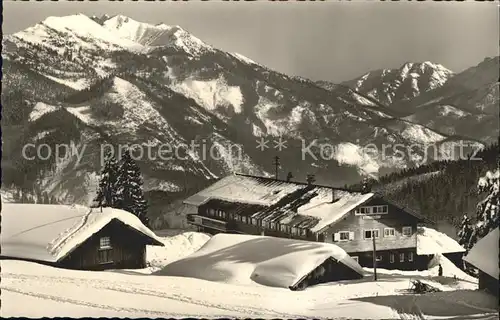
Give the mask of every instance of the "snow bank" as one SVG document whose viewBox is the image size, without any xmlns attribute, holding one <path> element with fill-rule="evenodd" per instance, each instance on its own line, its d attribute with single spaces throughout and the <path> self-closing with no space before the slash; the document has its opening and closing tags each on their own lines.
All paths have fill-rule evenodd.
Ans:
<svg viewBox="0 0 500 320">
<path fill-rule="evenodd" d="M 2 232 L 0 236 L 2 255 L 15 258 L 30 259 L 51 262 L 56 262 L 63 258 L 71 251 L 112 221 L 116 219 L 152 239 L 155 244 L 162 245 L 162 241 L 135 216 L 128 212 L 122 210 L 110 208 L 96 209 L 92 210 L 83 206 L 50 205 L 32 204 L 3 204 L 1 213 L 2 219 Z"/>
<path fill-rule="evenodd" d="M 465 249 L 456 241 L 445 234 L 438 231 L 434 229 L 426 227 L 422 227 L 418 229 L 417 238 L 417 255 L 429 255 L 446 253 L 465 252 Z"/>
<path fill-rule="evenodd" d="M 170 263 L 186 257 L 201 248 L 210 238 L 210 236 L 206 234 L 197 232 L 185 232 L 181 234 L 169 237 L 162 237 L 161 240 L 164 245 L 163 247 L 155 246 L 147 246 L 147 262 L 148 266 L 154 269 L 159 269 Z"/>
<path fill-rule="evenodd" d="M 218 282 L 238 284 L 252 284 L 256 283 L 267 286 L 289 288 L 331 256 L 360 274 L 364 273 L 362 268 L 343 250 L 337 246 L 332 244 L 261 236 L 243 235 L 219 234 L 210 239 L 201 249 L 189 256 L 168 265 L 156 274 L 161 275 L 176 276 L 196 278 Z"/>
<path fill-rule="evenodd" d="M 499 279 L 499 230 L 495 229 L 487 235 L 476 243 L 469 252 L 463 260 L 471 264 L 480 270 L 496 279 Z"/>
</svg>

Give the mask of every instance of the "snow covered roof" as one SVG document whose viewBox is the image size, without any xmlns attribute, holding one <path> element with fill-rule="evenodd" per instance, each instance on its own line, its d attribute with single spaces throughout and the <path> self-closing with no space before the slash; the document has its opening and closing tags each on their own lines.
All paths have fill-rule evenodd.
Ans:
<svg viewBox="0 0 500 320">
<path fill-rule="evenodd" d="M 258 283 L 262 285 L 287 288 L 295 284 L 329 258 L 333 258 L 356 272 L 360 275 L 364 275 L 364 269 L 342 249 L 334 244 L 296 240 L 263 236 L 224 234 L 216 234 L 204 246 L 190 256 L 167 265 L 156 274 L 162 275 L 190 277 L 213 281 L 240 284 Z"/>
<path fill-rule="evenodd" d="M 264 206 L 269 208 L 255 213 L 255 217 L 266 220 L 287 224 L 291 222 L 293 218 L 288 213 L 295 212 L 299 215 L 303 216 L 304 226 L 310 228 L 314 233 L 339 220 L 355 208 L 373 197 L 373 193 L 352 192 L 323 186 L 309 185 L 302 183 L 281 181 L 268 178 L 243 175 L 230 175 L 218 181 L 212 185 L 185 200 L 184 203 L 200 206 L 213 199 L 223 200 L 223 201 Z M 332 202 L 332 190 L 335 190 L 337 201 Z M 275 220 L 279 215 L 282 220 Z"/>
<path fill-rule="evenodd" d="M 417 255 L 428 255 L 448 253 L 462 252 L 466 251 L 459 243 L 445 234 L 438 231 L 434 229 L 426 227 L 419 227 L 417 235 Z"/>
<path fill-rule="evenodd" d="M 496 279 L 499 279 L 499 230 L 500 229 L 496 228 L 483 238 L 478 241 L 471 249 L 467 255 L 465 256 L 463 260 L 471 264 L 480 270 Z"/>
<path fill-rule="evenodd" d="M 95 209 L 91 210 L 83 206 L 50 205 L 46 204 L 20 204 L 8 203 L 2 205 L 1 212 L 2 222 L 0 239 L 2 256 L 51 262 L 56 262 L 60 260 L 77 247 L 112 221 L 117 220 L 150 238 L 153 245 L 163 245 L 160 239 L 135 216 L 127 211 L 111 208 Z"/>
<path fill-rule="evenodd" d="M 271 205 L 287 194 L 305 186 L 289 182 L 280 181 L 264 178 L 244 176 L 245 175 L 230 175 L 223 178 L 184 201 L 186 203 L 199 206 L 211 199 L 218 199 L 233 202 L 237 202 L 262 205 Z"/>
</svg>

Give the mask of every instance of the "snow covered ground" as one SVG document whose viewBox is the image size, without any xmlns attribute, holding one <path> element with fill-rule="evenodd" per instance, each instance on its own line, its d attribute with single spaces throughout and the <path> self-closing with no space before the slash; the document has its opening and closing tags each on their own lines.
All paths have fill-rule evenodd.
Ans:
<svg viewBox="0 0 500 320">
<path fill-rule="evenodd" d="M 401 319 L 498 319 L 496 313 L 497 303 L 496 299 L 476 289 L 478 285 L 472 281 L 455 280 L 451 278 L 433 276 L 433 269 L 426 273 L 378 270 L 379 280 L 375 283 L 370 275 L 360 280 L 332 283 L 309 288 L 304 291 L 292 291 L 282 288 L 273 288 L 255 284 L 236 285 L 190 278 L 173 277 L 150 274 L 151 270 L 117 270 L 98 272 L 64 270 L 23 261 L 1 260 L 1 275 L 2 305 L 0 316 L 53 317 L 59 316 L 80 317 L 208 317 L 316 318 Z M 207 241 L 209 236 L 190 232 L 162 238 L 167 247 L 148 250 L 148 260 L 157 262 L 157 266 L 182 258 L 182 254 L 189 255 Z M 416 296 L 407 292 L 411 279 L 421 279 L 441 288 L 444 292 Z M 170 256 L 162 261 L 160 249 Z"/>
</svg>

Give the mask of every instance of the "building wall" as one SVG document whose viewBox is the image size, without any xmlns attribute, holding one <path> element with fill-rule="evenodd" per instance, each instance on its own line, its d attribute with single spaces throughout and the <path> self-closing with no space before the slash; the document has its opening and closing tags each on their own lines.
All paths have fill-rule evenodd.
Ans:
<svg viewBox="0 0 500 320">
<path fill-rule="evenodd" d="M 479 271 L 479 289 L 483 290 L 487 290 L 489 292 L 494 295 L 499 296 L 499 280 L 496 279 L 485 273 L 481 271 Z"/>
<path fill-rule="evenodd" d="M 376 229 L 379 230 L 379 236 L 376 240 L 376 250 L 388 250 L 416 248 L 417 244 L 417 219 L 405 212 L 380 200 L 367 202 L 364 206 L 377 205 L 388 205 L 388 213 L 378 215 L 374 217 L 370 216 L 357 215 L 353 212 L 323 232 L 325 242 L 334 243 L 349 253 L 358 252 L 373 251 L 373 239 L 364 239 L 364 231 Z M 346 241 L 334 241 L 333 235 L 340 231 L 348 231 L 353 232 L 353 238 Z M 384 236 L 384 228 L 394 228 L 395 236 Z M 406 236 L 402 234 L 402 228 L 408 226 L 412 228 L 411 236 Z"/>
<path fill-rule="evenodd" d="M 403 249 L 377 251 L 376 253 L 378 260 L 376 264 L 378 268 L 393 270 L 393 269 L 400 270 L 423 270 L 427 269 L 428 259 L 427 257 L 417 256 L 416 252 L 416 248 L 407 248 Z M 373 268 L 373 251 L 368 251 L 364 252 L 350 253 L 350 256 L 358 260 L 358 262 L 362 267 Z M 401 260 L 400 254 L 404 255 Z M 393 260 L 391 260 L 391 255 L 393 256 Z"/>
<path fill-rule="evenodd" d="M 364 238 L 364 231 L 376 229 L 380 232 L 376 242 L 377 256 L 382 260 L 378 263 L 380 268 L 408 270 L 426 270 L 430 258 L 416 255 L 418 219 L 397 207 L 390 204 L 378 197 L 367 202 L 362 206 L 384 205 L 388 208 L 387 212 L 374 215 L 363 215 L 352 212 L 342 219 L 318 234 L 309 231 L 305 234 L 298 235 L 265 228 L 261 225 L 250 224 L 241 221 L 217 218 L 227 222 L 225 233 L 241 233 L 255 235 L 263 235 L 304 240 L 313 241 L 322 241 L 336 244 L 352 256 L 359 256 L 359 263 L 365 267 L 373 267 L 373 240 Z M 341 231 L 347 231 L 351 233 L 350 239 L 346 241 L 334 239 L 333 235 Z M 394 236 L 384 236 L 384 228 L 394 228 Z M 199 207 L 198 214 L 204 216 L 209 208 L 205 205 Z M 403 227 L 411 227 L 411 235 L 403 235 Z M 403 261 L 400 261 L 400 254 L 404 255 Z M 394 255 L 394 262 L 391 262 L 391 255 Z M 213 234 L 222 231 L 212 230 Z M 210 229 L 203 229 L 210 232 Z M 219 208 L 211 208 L 217 210 Z"/>
<path fill-rule="evenodd" d="M 378 267 L 386 269 L 413 270 L 417 269 L 422 270 L 427 268 L 429 257 L 416 256 L 417 236 L 417 219 L 404 211 L 380 199 L 374 199 L 362 205 L 364 206 L 387 205 L 387 213 L 368 215 L 357 214 L 354 212 L 349 213 L 347 216 L 322 232 L 323 237 L 325 242 L 334 243 L 343 249 L 353 257 L 358 257 L 359 264 L 364 267 L 373 267 L 373 238 L 365 239 L 365 230 L 378 230 L 379 237 L 375 239 L 375 245 L 377 256 L 380 261 L 377 262 Z M 334 239 L 334 235 L 342 231 L 350 232 L 349 240 Z M 408 236 L 403 234 L 403 227 L 411 227 L 411 234 Z M 385 235 L 383 230 L 389 228 L 394 229 L 394 235 Z M 403 261 L 400 261 L 400 254 L 403 254 Z M 394 262 L 391 262 L 391 254 L 394 258 Z"/>
<path fill-rule="evenodd" d="M 227 217 L 221 217 L 209 216 L 206 212 L 210 209 L 218 210 L 221 208 L 212 207 L 208 204 L 205 204 L 198 207 L 198 215 L 202 217 L 207 217 L 206 221 L 203 226 L 207 230 L 213 229 L 215 233 L 224 232 L 232 233 L 233 232 L 254 235 L 262 235 L 287 238 L 298 239 L 313 241 L 317 241 L 316 236 L 309 230 L 303 229 L 306 234 L 293 234 L 282 231 L 278 229 L 273 229 L 263 226 L 261 221 L 256 221 L 256 224 L 235 219 L 231 219 Z M 213 219 L 226 222 L 225 230 L 223 230 L 219 227 L 211 228 L 214 224 L 210 219 Z M 188 221 L 191 220 L 188 216 Z"/>
<path fill-rule="evenodd" d="M 146 244 L 150 241 L 147 237 L 130 228 L 117 220 L 114 220 L 78 247 L 59 263 L 61 267 L 76 269 L 99 270 L 119 268 L 142 268 L 146 266 Z M 110 252 L 112 259 L 112 263 L 100 263 L 99 259 L 100 241 L 101 236 L 110 238 L 112 248 Z"/>
</svg>

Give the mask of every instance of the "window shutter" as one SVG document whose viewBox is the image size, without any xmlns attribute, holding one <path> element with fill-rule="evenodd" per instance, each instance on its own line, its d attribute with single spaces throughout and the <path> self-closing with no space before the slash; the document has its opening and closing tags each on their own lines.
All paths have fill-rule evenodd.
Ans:
<svg viewBox="0 0 500 320">
<path fill-rule="evenodd" d="M 349 240 L 354 240 L 354 232 L 349 232 Z"/>
<path fill-rule="evenodd" d="M 339 241 L 339 237 L 340 238 L 338 233 L 334 233 L 334 238 L 333 236 L 334 240 L 335 241 Z"/>
</svg>

